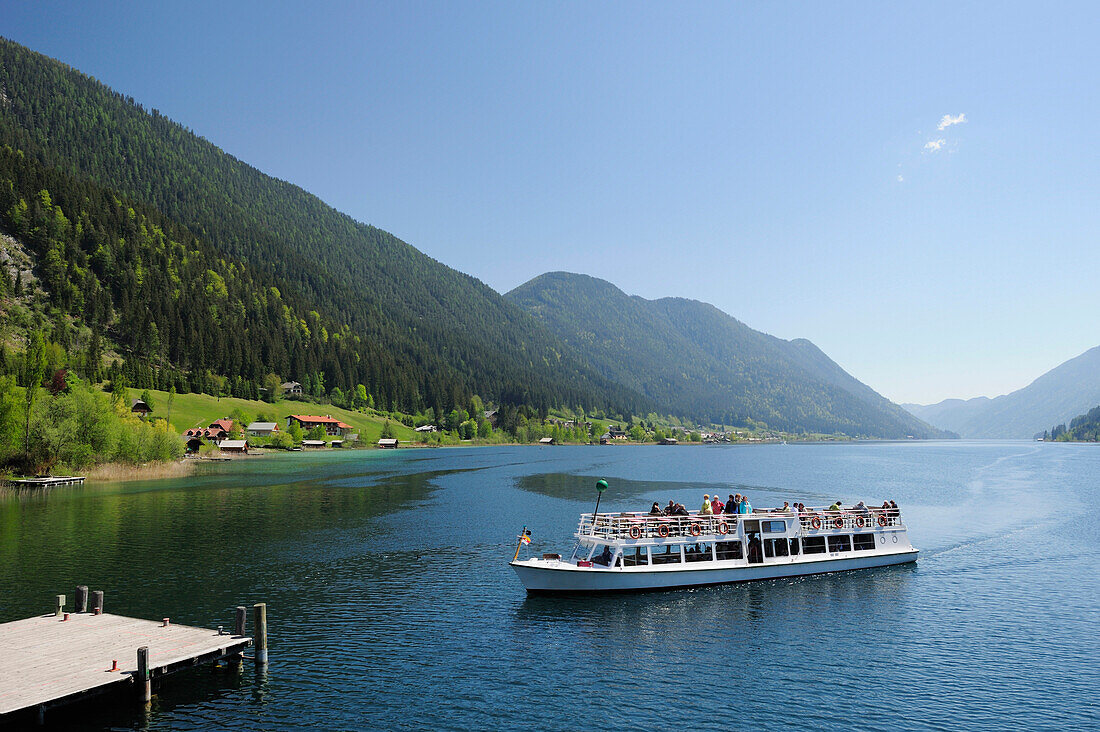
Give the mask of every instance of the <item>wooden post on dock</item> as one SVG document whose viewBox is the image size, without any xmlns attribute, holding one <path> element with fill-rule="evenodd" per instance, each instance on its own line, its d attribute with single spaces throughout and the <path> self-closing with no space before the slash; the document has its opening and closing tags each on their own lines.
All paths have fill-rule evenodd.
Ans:
<svg viewBox="0 0 1100 732">
<path fill-rule="evenodd" d="M 143 701 L 147 702 L 151 701 L 151 677 L 149 667 L 149 650 L 148 646 L 142 646 L 137 649 L 137 670 L 136 674 L 139 691 L 142 695 Z"/>
<path fill-rule="evenodd" d="M 246 631 L 247 613 L 247 608 L 244 606 L 237 606 L 235 610 L 235 615 L 233 629 L 233 635 L 239 637 L 244 636 Z M 239 671 L 243 660 L 243 651 L 242 651 L 229 658 L 228 663 Z"/>
<path fill-rule="evenodd" d="M 244 606 L 237 606 L 235 614 L 234 635 L 239 636 L 244 636 L 246 628 L 247 608 Z"/>
<path fill-rule="evenodd" d="M 57 594 L 56 599 L 55 616 L 61 617 L 63 613 L 63 609 L 66 601 L 66 596 L 63 594 Z"/>
<path fill-rule="evenodd" d="M 88 596 L 88 587 L 83 585 L 77 586 L 75 596 L 75 613 L 83 613 L 87 612 Z"/>
<path fill-rule="evenodd" d="M 95 614 L 101 614 L 103 611 L 104 591 L 100 590 L 92 591 L 92 612 Z"/>
<path fill-rule="evenodd" d="M 254 606 L 254 633 L 255 655 L 255 662 L 257 666 L 266 666 L 268 661 L 267 630 L 266 603 L 256 603 Z"/>
</svg>

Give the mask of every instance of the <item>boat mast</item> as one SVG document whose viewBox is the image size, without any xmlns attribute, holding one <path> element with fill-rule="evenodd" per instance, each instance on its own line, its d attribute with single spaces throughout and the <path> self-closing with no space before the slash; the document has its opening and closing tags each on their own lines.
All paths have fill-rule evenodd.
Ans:
<svg viewBox="0 0 1100 732">
<path fill-rule="evenodd" d="M 592 527 L 592 535 L 595 535 L 595 528 L 600 500 L 603 492 L 607 489 L 608 485 L 605 479 L 601 479 L 596 482 L 597 496 L 597 500 L 593 514 Z"/>
</svg>

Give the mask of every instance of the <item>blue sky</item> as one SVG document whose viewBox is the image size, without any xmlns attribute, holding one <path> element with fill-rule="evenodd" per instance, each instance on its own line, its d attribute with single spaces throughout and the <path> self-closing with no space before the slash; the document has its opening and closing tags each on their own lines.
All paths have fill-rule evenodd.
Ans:
<svg viewBox="0 0 1100 732">
<path fill-rule="evenodd" d="M 6 2 L 0 17 L 0 34 L 72 65 L 163 113 L 265 172 L 300 185 L 356 218 L 391 231 L 433 257 L 504 292 L 545 271 L 566 270 L 596 275 L 642 297 L 686 296 L 712 303 L 751 326 L 784 338 L 808 337 L 851 373 L 893 400 L 923 402 L 1006 393 L 1100 342 L 1100 153 L 1097 37 L 1100 13 L 1093 4 L 823 3 L 116 3 Z"/>
</svg>

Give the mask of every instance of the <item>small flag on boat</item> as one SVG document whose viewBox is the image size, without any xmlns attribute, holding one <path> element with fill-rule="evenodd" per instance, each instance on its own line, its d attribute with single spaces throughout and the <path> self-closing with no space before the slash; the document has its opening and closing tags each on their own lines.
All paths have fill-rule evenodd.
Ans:
<svg viewBox="0 0 1100 732">
<path fill-rule="evenodd" d="M 519 541 L 517 542 L 515 554 L 513 560 L 514 561 L 518 560 L 519 554 L 522 546 L 530 544 L 530 531 L 524 526 L 519 537 L 518 536 Z"/>
</svg>

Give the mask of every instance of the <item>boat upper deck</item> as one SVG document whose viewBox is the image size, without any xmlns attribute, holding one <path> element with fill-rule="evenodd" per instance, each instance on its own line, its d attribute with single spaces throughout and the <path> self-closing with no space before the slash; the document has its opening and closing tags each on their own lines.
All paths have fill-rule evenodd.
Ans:
<svg viewBox="0 0 1100 732">
<path fill-rule="evenodd" d="M 898 509 L 870 508 L 832 510 L 806 507 L 806 511 L 761 510 L 746 514 L 724 514 L 653 515 L 641 512 L 582 514 L 576 533 L 578 539 L 593 538 L 611 541 L 665 540 L 675 538 L 694 541 L 703 536 L 720 536 L 735 533 L 739 523 L 755 521 L 775 521 L 795 518 L 802 533 L 818 533 L 822 534 L 877 529 L 906 530 Z"/>
</svg>

